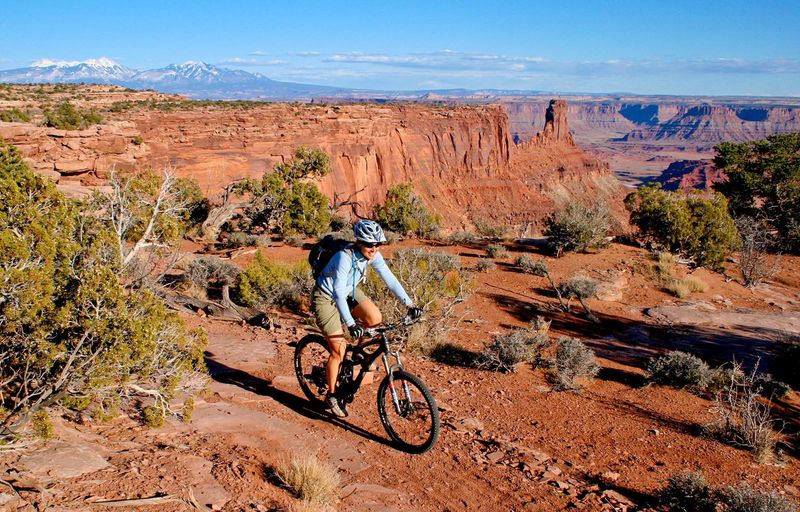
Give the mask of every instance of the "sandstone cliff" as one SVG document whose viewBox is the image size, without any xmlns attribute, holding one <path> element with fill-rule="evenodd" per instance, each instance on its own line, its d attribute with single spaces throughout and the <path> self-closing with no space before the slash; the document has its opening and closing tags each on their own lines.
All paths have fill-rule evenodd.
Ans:
<svg viewBox="0 0 800 512">
<path fill-rule="evenodd" d="M 605 193 L 619 188 L 606 165 L 585 155 L 575 144 L 567 124 L 567 104 L 553 101 L 539 135 L 520 145 L 513 144 L 506 111 L 500 106 L 441 107 L 413 104 L 352 104 L 335 106 L 296 104 L 191 104 L 163 110 L 143 102 L 121 112 L 106 112 L 104 124 L 82 131 L 53 130 L 30 123 L 0 123 L 0 137 L 19 146 L 35 169 L 54 178 L 62 188 L 77 194 L 83 187 L 101 185 L 111 169 L 173 168 L 178 175 L 193 178 L 209 196 L 214 196 L 227 184 L 240 177 L 258 177 L 279 162 L 286 161 L 298 145 L 319 147 L 331 156 L 333 173 L 320 182 L 320 188 L 330 197 L 345 197 L 355 192 L 364 214 L 384 199 L 386 190 L 396 183 L 411 182 L 429 205 L 453 227 L 470 224 L 470 219 L 483 218 L 510 224 L 536 223 L 558 203 L 573 194 L 584 196 L 601 187 Z"/>
</svg>

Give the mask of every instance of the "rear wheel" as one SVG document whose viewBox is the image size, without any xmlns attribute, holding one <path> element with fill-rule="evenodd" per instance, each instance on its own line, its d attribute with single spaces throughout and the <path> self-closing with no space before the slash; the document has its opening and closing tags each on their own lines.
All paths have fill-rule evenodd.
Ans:
<svg viewBox="0 0 800 512">
<path fill-rule="evenodd" d="M 378 409 L 382 424 L 392 440 L 396 442 L 402 450 L 412 453 L 423 453 L 429 450 L 435 443 L 438 438 L 440 426 L 440 420 L 437 406 L 429 389 L 418 377 L 403 370 L 395 370 L 392 375 L 392 381 L 388 376 L 384 378 L 379 387 L 377 401 Z"/>
<path fill-rule="evenodd" d="M 329 353 L 327 341 L 323 337 L 315 335 L 308 335 L 301 339 L 295 348 L 294 361 L 295 372 L 301 389 L 310 401 L 315 404 L 323 404 L 327 390 L 326 368 L 329 357 Z"/>
</svg>

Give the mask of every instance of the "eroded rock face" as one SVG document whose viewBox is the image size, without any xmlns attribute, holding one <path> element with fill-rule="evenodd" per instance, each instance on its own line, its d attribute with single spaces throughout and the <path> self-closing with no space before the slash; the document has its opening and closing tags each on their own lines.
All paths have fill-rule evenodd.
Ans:
<svg viewBox="0 0 800 512">
<path fill-rule="evenodd" d="M 0 136 L 19 147 L 34 169 L 55 179 L 63 189 L 77 196 L 86 192 L 82 187 L 101 186 L 112 170 L 172 168 L 179 176 L 196 179 L 206 194 L 213 197 L 228 183 L 244 177 L 259 177 L 279 163 L 288 161 L 298 146 L 318 147 L 331 156 L 332 173 L 319 183 L 321 190 L 332 199 L 354 195 L 361 214 L 368 215 L 376 204 L 382 203 L 389 186 L 410 181 L 432 209 L 443 216 L 448 226 L 469 225 L 475 217 L 506 223 L 535 223 L 564 196 L 593 194 L 592 190 L 617 186 L 606 165 L 584 154 L 574 143 L 567 122 L 567 102 L 553 100 L 547 111 L 547 120 L 533 140 L 514 145 L 505 109 L 501 106 L 438 106 L 411 104 L 379 104 L 323 105 L 305 104 L 203 105 L 169 111 L 140 107 L 107 115 L 104 124 L 80 131 L 63 131 L 22 123 L 0 123 Z"/>
</svg>

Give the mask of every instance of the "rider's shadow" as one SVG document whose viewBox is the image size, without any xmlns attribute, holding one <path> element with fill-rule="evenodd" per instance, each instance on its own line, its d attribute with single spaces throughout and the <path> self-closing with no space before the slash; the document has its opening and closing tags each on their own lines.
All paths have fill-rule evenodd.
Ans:
<svg viewBox="0 0 800 512">
<path fill-rule="evenodd" d="M 254 376 L 242 370 L 233 368 L 215 360 L 213 352 L 205 351 L 205 361 L 212 379 L 221 383 L 234 385 L 240 388 L 261 396 L 266 396 L 287 407 L 293 411 L 310 419 L 325 421 L 335 425 L 369 440 L 389 446 L 394 445 L 391 441 L 378 436 L 360 427 L 341 419 L 322 412 L 310 402 L 304 398 L 274 387 L 271 382 Z"/>
</svg>

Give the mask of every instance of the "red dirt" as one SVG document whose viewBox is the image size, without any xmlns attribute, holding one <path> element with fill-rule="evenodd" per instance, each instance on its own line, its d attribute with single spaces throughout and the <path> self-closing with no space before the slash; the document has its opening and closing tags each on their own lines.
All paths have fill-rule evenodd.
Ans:
<svg viewBox="0 0 800 512">
<path fill-rule="evenodd" d="M 523 251 L 539 257 L 536 247 L 516 245 L 492 273 L 476 274 L 478 288 L 466 304 L 460 330 L 451 340 L 466 351 L 479 352 L 495 333 L 525 324 L 537 314 L 552 320 L 551 335 L 579 336 L 599 354 L 602 371 L 580 394 L 550 390 L 542 370 L 523 368 L 515 373 L 503 374 L 407 356 L 406 365 L 430 386 L 442 408 L 443 431 L 433 451 L 421 456 L 407 455 L 389 446 L 374 407 L 376 383 L 362 388 L 346 420 L 336 420 L 310 407 L 293 379 L 291 344 L 305 333 L 302 316 L 283 312 L 275 332 L 192 317 L 210 333 L 211 394 L 199 404 L 193 422 L 149 429 L 124 416 L 104 425 L 84 418 L 77 424 L 60 422 L 57 437 L 66 442 L 81 436 L 81 443 L 104 447 L 110 468 L 74 478 L 60 478 L 46 496 L 51 510 L 87 510 L 86 497 L 113 499 L 147 497 L 162 493 L 186 498 L 190 488 L 201 503 L 217 503 L 224 510 L 276 510 L 293 506 L 296 501 L 270 477 L 270 469 L 293 452 L 315 452 L 338 467 L 344 483 L 338 510 L 559 510 L 578 507 L 587 510 L 640 510 L 650 503 L 669 476 L 681 470 L 702 470 L 712 485 L 733 485 L 741 481 L 793 495 L 800 479 L 796 445 L 787 444 L 781 461 L 757 465 L 749 452 L 731 447 L 701 433 L 712 417 L 712 402 L 683 391 L 660 387 L 641 387 L 645 357 L 701 338 L 708 361 L 723 363 L 731 353 L 747 351 L 748 343 L 767 343 L 762 333 L 737 333 L 735 326 L 678 328 L 658 324 L 642 310 L 665 302 L 686 303 L 669 296 L 643 275 L 650 259 L 643 250 L 617 244 L 598 254 L 571 255 L 547 262 L 556 281 L 579 271 L 606 282 L 622 282 L 615 301 L 592 300 L 589 305 L 603 321 L 597 326 L 576 315 L 555 312 L 545 279 L 517 272 L 510 262 Z M 748 290 L 721 275 L 695 271 L 709 286 L 708 292 L 692 296 L 690 301 L 705 301 L 724 311 L 797 311 L 799 258 L 785 258 L 784 273 L 769 286 L 794 303 L 769 305 L 773 294 Z M 785 434 L 800 430 L 800 401 L 795 393 L 775 408 L 786 420 Z M 472 267 L 483 251 L 477 248 L 443 247 L 461 255 L 463 267 Z M 267 249 L 269 256 L 288 260 L 304 258 L 307 252 L 294 248 Z M 0 468 L 18 468 L 20 452 L 0 454 Z M 146 510 L 191 510 L 188 505 L 172 502 L 141 509 Z M 22 492 L 26 500 L 41 500 L 40 493 Z"/>
</svg>

